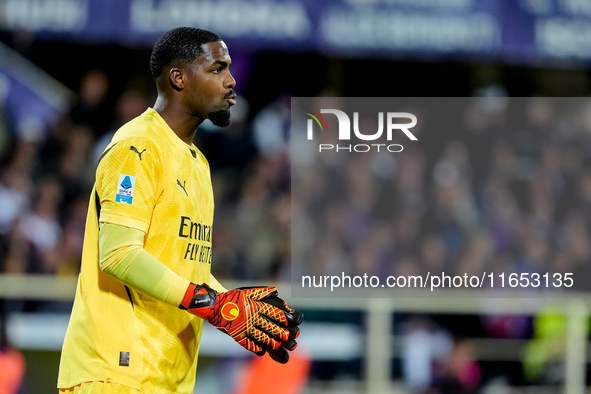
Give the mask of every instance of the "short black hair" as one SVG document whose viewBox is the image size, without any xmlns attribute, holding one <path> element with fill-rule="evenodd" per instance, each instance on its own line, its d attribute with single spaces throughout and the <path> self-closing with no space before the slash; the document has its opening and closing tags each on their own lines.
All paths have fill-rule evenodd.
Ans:
<svg viewBox="0 0 591 394">
<path fill-rule="evenodd" d="M 215 33 L 203 29 L 188 27 L 179 27 L 166 32 L 158 39 L 153 48 L 150 59 L 150 67 L 152 75 L 155 79 L 161 76 L 165 68 L 175 61 L 191 62 L 201 54 L 203 53 L 202 46 L 204 44 L 220 41 L 221 37 Z"/>
</svg>

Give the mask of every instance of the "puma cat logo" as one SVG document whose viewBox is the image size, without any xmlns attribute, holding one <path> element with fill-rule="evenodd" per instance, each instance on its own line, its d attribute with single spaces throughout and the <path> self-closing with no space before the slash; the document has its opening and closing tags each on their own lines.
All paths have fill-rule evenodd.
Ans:
<svg viewBox="0 0 591 394">
<path fill-rule="evenodd" d="M 187 196 L 188 196 L 188 194 L 185 187 L 186 182 L 185 180 L 183 184 L 181 184 L 181 183 L 177 178 L 177 183 L 184 191 Z"/>
<path fill-rule="evenodd" d="M 135 146 L 131 146 L 130 149 L 132 151 L 133 151 L 138 154 L 140 161 L 142 160 L 142 155 L 146 150 L 145 148 L 143 151 L 139 152 Z"/>
</svg>

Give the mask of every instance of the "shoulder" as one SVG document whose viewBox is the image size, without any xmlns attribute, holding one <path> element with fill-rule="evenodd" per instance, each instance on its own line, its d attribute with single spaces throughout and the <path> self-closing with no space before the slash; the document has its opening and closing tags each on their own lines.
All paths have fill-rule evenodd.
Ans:
<svg viewBox="0 0 591 394">
<path fill-rule="evenodd" d="M 103 160 L 111 161 L 114 160 L 118 161 L 125 160 L 130 155 L 142 162 L 145 160 L 151 161 L 156 160 L 160 160 L 163 156 L 167 156 L 168 145 L 162 137 L 162 133 L 158 130 L 159 126 L 158 123 L 152 121 L 150 116 L 147 116 L 147 112 L 127 123 L 117 130 L 109 144 L 102 154 L 99 161 L 99 166 Z"/>
<path fill-rule="evenodd" d="M 101 155 L 99 162 L 99 166 L 106 161 L 126 161 L 129 155 L 138 161 L 147 163 L 155 160 L 159 161 L 165 153 L 162 152 L 162 146 L 146 135 L 133 135 L 131 136 L 126 136 L 113 140 Z"/>
</svg>

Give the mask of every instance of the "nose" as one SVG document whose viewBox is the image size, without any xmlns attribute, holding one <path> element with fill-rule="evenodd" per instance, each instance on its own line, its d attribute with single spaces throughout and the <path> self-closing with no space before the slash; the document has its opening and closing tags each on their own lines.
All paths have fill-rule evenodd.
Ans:
<svg viewBox="0 0 591 394">
<path fill-rule="evenodd" d="M 228 76 L 225 81 L 224 86 L 224 87 L 228 89 L 232 89 L 236 86 L 236 82 L 231 73 L 231 72 L 228 71 Z"/>
</svg>

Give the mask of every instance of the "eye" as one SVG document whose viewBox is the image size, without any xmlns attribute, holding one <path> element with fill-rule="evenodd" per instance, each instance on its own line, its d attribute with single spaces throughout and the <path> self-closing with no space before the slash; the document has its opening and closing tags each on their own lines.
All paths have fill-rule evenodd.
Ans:
<svg viewBox="0 0 591 394">
<path fill-rule="evenodd" d="M 217 74 L 221 73 L 222 69 L 221 65 L 220 67 L 217 67 L 211 71 L 216 74 Z"/>
</svg>

